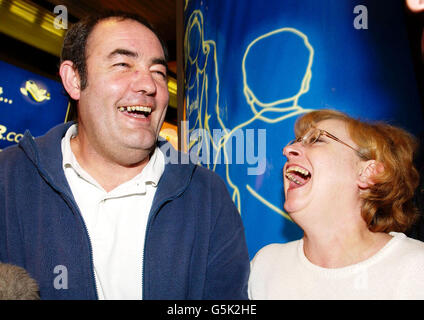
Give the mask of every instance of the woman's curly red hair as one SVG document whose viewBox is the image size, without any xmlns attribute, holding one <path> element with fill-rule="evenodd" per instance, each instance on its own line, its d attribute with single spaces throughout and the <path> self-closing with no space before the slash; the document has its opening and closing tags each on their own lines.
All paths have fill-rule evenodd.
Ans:
<svg viewBox="0 0 424 320">
<path fill-rule="evenodd" d="M 363 201 L 362 210 L 362 216 L 370 230 L 374 232 L 404 232 L 414 223 L 417 217 L 417 212 L 412 199 L 419 182 L 419 175 L 413 163 L 414 154 L 418 146 L 416 139 L 409 133 L 402 129 L 383 122 L 367 122 L 352 118 L 346 114 L 335 110 L 323 109 L 305 114 L 296 121 L 295 128 L 296 137 L 302 136 L 311 126 L 315 126 L 319 122 L 331 119 L 344 121 L 347 125 L 350 136 L 357 146 L 360 152 L 370 160 L 372 159 L 383 165 L 384 169 L 372 178 L 374 184 L 360 193 Z"/>
</svg>

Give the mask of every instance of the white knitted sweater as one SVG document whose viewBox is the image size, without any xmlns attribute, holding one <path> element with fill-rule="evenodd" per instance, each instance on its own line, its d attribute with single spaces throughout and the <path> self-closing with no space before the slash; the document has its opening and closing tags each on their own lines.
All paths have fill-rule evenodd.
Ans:
<svg viewBox="0 0 424 320">
<path fill-rule="evenodd" d="M 284 244 L 271 244 L 261 249 L 251 262 L 251 273 L 249 281 L 249 299 L 388 299 L 424 299 L 424 243 L 407 237 L 403 234 L 391 232 L 393 238 L 380 250 L 374 255 L 368 259 L 359 263 L 345 267 L 332 269 L 320 267 L 311 263 L 304 255 L 302 239 Z"/>
</svg>

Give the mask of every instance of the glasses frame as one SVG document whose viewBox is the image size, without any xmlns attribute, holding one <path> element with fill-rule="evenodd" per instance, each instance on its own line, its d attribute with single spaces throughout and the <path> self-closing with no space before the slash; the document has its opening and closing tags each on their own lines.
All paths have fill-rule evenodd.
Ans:
<svg viewBox="0 0 424 320">
<path fill-rule="evenodd" d="M 305 146 L 314 144 L 320 137 L 322 135 L 324 135 L 330 138 L 335 141 L 340 143 L 348 147 L 354 151 L 362 158 L 369 160 L 369 158 L 357 149 L 351 146 L 325 130 L 317 128 L 313 126 L 311 126 L 311 127 L 303 136 L 296 139 L 290 142 L 288 145 L 291 145 L 298 142 Z M 319 131 L 319 134 L 318 134 L 316 139 L 311 143 L 306 143 L 306 141 L 305 137 L 309 137 L 307 136 L 310 135 L 315 131 Z"/>
</svg>

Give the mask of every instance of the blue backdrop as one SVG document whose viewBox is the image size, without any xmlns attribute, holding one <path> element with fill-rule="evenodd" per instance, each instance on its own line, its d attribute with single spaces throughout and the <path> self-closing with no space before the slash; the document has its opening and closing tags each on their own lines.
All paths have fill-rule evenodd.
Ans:
<svg viewBox="0 0 424 320">
<path fill-rule="evenodd" d="M 64 93 L 61 83 L 44 77 L 1 61 L 0 62 L 0 151 L 10 145 L 17 143 L 22 136 L 26 129 L 29 129 L 33 136 L 38 136 L 43 134 L 51 128 L 59 123 L 64 122 L 67 110 L 68 100 Z"/>
<path fill-rule="evenodd" d="M 293 130 L 294 122 L 299 115 L 314 109 L 333 108 L 364 119 L 382 119 L 418 134 L 422 125 L 421 108 L 415 80 L 404 19 L 403 0 L 382 1 L 324 0 L 243 0 L 187 0 L 185 4 L 185 39 L 186 115 L 189 131 L 186 138 L 192 153 L 197 154 L 200 163 L 214 170 L 223 177 L 243 219 L 251 258 L 264 245 L 274 242 L 286 242 L 302 237 L 302 231 L 291 222 L 282 208 L 284 203 L 281 171 L 285 161 L 280 150 L 294 137 Z"/>
</svg>

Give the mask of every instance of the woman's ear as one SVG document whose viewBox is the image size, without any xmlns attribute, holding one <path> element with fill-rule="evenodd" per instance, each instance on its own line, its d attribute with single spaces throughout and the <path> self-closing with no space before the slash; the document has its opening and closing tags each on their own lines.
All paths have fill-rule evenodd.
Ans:
<svg viewBox="0 0 424 320">
<path fill-rule="evenodd" d="M 380 162 L 375 161 L 377 160 L 368 160 L 362 164 L 361 168 L 358 175 L 358 179 L 357 182 L 360 189 L 366 189 L 375 184 L 374 177 L 379 174 L 383 172 L 384 172 L 384 165 Z"/>
<path fill-rule="evenodd" d="M 59 69 L 59 73 L 62 80 L 63 85 L 65 89 L 71 98 L 75 100 L 79 100 L 81 91 L 80 88 L 80 79 L 79 75 L 72 62 L 68 60 L 62 62 Z"/>
</svg>

